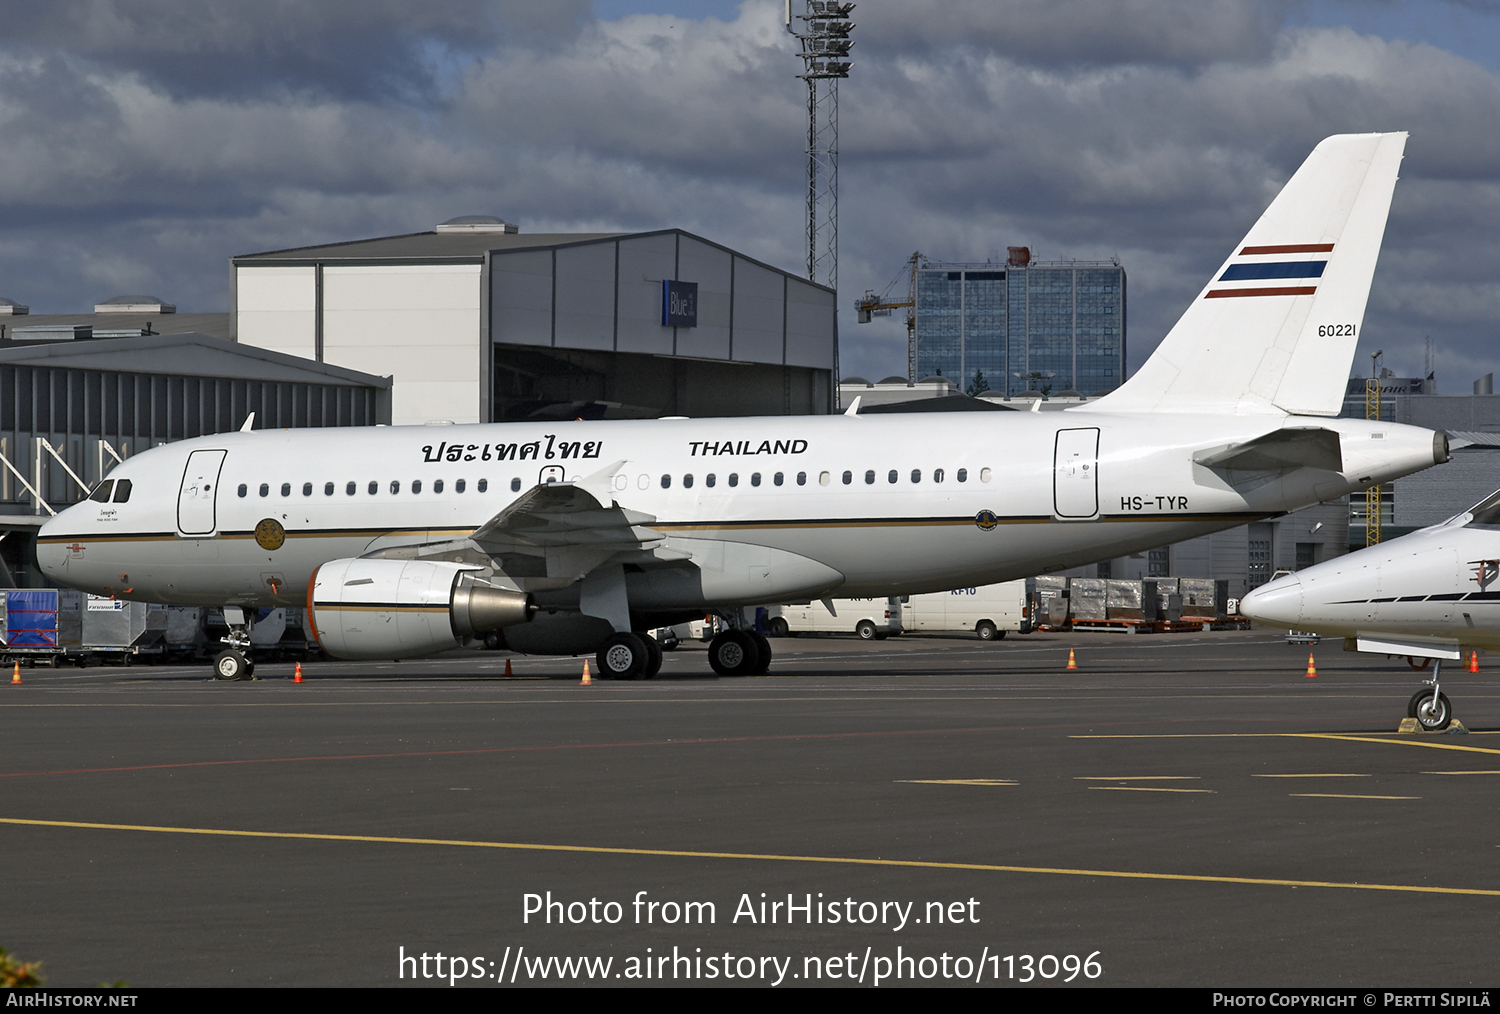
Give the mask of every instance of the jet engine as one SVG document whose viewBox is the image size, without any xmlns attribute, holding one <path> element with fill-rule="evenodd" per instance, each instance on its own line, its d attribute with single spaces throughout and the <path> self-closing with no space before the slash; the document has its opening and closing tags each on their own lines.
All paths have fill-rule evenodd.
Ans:
<svg viewBox="0 0 1500 1014">
<path fill-rule="evenodd" d="M 461 646 L 466 638 L 530 621 L 535 609 L 526 593 L 483 584 L 475 575 L 476 568 L 444 562 L 360 558 L 333 560 L 316 569 L 309 584 L 308 611 L 318 643 L 328 654 L 341 659 L 364 660 L 418 657 Z"/>
</svg>

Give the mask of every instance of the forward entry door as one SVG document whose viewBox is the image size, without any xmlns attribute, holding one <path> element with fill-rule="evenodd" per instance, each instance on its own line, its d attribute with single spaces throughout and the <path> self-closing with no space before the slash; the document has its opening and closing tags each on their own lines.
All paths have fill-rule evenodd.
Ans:
<svg viewBox="0 0 1500 1014">
<path fill-rule="evenodd" d="M 1060 429 L 1056 434 L 1054 476 L 1054 502 L 1056 515 L 1060 518 L 1092 518 L 1098 514 L 1097 458 L 1099 437 L 1099 428 Z"/>
<path fill-rule="evenodd" d="M 177 517 L 179 534 L 186 536 L 199 536 L 212 535 L 216 530 L 216 500 L 220 472 L 227 452 L 223 450 L 201 450 L 190 453 L 179 494 Z"/>
</svg>

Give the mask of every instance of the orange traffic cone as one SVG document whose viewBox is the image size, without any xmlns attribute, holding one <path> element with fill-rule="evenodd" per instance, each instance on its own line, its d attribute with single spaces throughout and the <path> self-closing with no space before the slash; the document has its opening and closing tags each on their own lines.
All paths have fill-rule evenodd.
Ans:
<svg viewBox="0 0 1500 1014">
<path fill-rule="evenodd" d="M 1068 661 L 1065 669 L 1074 670 L 1079 668 L 1076 661 L 1074 650 L 1070 648 Z"/>
<path fill-rule="evenodd" d="M 300 661 L 297 661 L 295 668 L 293 682 L 299 684 L 303 682 L 302 667 Z"/>
<path fill-rule="evenodd" d="M 585 659 L 582 677 L 579 685 L 586 686 L 591 686 L 592 684 L 588 659 Z"/>
<path fill-rule="evenodd" d="M 509 676 L 513 675 L 511 660 L 506 658 L 504 673 L 504 675 Z"/>
<path fill-rule="evenodd" d="M 1468 672 L 1475 673 L 1481 672 L 1480 671 L 1477 658 L 1477 650 L 1471 650 L 1471 655 L 1467 669 Z"/>
<path fill-rule="evenodd" d="M 1309 678 L 1315 678 L 1318 674 L 1315 667 L 1313 652 L 1309 654 L 1308 664 L 1305 676 Z"/>
<path fill-rule="evenodd" d="M 11 681 L 12 685 L 22 685 L 19 662 L 17 661 L 14 666 L 13 673 L 13 677 Z"/>
</svg>

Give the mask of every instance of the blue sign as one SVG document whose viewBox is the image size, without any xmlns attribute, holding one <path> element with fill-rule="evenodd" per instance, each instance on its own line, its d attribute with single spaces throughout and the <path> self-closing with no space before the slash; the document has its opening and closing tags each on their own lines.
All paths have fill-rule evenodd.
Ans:
<svg viewBox="0 0 1500 1014">
<path fill-rule="evenodd" d="M 672 280 L 662 280 L 662 325 L 674 327 L 696 327 L 697 321 L 698 283 Z"/>
</svg>

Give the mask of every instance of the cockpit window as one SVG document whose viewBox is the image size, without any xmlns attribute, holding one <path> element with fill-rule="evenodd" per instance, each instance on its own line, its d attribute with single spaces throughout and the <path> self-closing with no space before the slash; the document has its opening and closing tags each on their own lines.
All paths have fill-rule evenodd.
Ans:
<svg viewBox="0 0 1500 1014">
<path fill-rule="evenodd" d="M 128 502 L 131 493 L 132 485 L 131 480 L 125 479 L 121 479 L 116 482 L 113 499 L 113 503 L 123 503 Z"/>
<path fill-rule="evenodd" d="M 1496 528 L 1500 528 L 1500 492 L 1497 492 L 1471 509 L 1469 513 L 1474 516 L 1468 525 Z"/>
<path fill-rule="evenodd" d="M 89 498 L 94 501 L 102 503 L 109 502 L 112 488 L 114 484 L 114 480 L 104 480 L 96 486 Z"/>
</svg>

